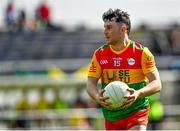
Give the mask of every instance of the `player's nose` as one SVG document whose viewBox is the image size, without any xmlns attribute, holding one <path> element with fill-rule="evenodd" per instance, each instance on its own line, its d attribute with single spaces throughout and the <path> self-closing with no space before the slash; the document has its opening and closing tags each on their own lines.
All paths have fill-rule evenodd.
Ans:
<svg viewBox="0 0 180 131">
<path fill-rule="evenodd" d="M 107 36 L 108 34 L 107 30 L 105 28 L 104 30 L 104 35 Z"/>
</svg>

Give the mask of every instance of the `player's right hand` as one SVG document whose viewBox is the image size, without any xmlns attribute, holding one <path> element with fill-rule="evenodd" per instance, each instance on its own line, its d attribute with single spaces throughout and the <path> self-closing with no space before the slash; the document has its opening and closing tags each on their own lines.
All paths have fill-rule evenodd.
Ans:
<svg viewBox="0 0 180 131">
<path fill-rule="evenodd" d="M 106 91 L 103 89 L 97 94 L 96 98 L 96 102 L 102 106 L 106 107 L 107 109 L 112 110 L 112 108 L 111 103 L 105 101 L 110 98 L 106 96 L 105 98 L 103 95 L 103 93 Z"/>
</svg>

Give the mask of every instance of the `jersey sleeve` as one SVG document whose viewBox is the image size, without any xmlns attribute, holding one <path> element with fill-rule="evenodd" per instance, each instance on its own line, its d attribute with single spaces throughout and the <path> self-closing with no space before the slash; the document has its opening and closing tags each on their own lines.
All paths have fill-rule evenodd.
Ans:
<svg viewBox="0 0 180 131">
<path fill-rule="evenodd" d="M 142 54 L 142 62 L 141 62 L 143 73 L 145 74 L 155 71 L 157 69 L 156 66 L 155 60 L 153 55 L 152 54 L 149 50 L 149 49 L 145 47 Z"/>
<path fill-rule="evenodd" d="M 95 53 L 94 53 L 92 58 L 91 63 L 89 67 L 88 74 L 88 76 L 93 77 L 100 78 L 101 76 L 101 74 L 102 70 L 100 65 L 98 61 L 97 60 Z"/>
</svg>

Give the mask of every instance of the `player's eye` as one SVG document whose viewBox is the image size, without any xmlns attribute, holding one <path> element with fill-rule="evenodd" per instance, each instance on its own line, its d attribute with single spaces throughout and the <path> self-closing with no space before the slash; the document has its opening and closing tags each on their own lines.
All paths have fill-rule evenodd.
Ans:
<svg viewBox="0 0 180 131">
<path fill-rule="evenodd" d="M 108 30 L 112 29 L 112 26 L 107 26 L 106 29 Z"/>
</svg>

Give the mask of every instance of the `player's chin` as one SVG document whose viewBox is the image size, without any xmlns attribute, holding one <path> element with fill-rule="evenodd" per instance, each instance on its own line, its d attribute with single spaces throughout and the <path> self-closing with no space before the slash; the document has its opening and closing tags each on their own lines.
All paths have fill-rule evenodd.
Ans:
<svg viewBox="0 0 180 131">
<path fill-rule="evenodd" d="M 115 45 L 117 43 L 113 42 L 115 41 L 109 40 L 107 41 L 108 45 Z"/>
<path fill-rule="evenodd" d="M 106 38 L 106 41 L 109 45 L 111 42 L 109 38 Z"/>
<path fill-rule="evenodd" d="M 109 45 L 113 45 L 113 43 L 112 42 L 107 40 L 107 44 Z"/>
</svg>

